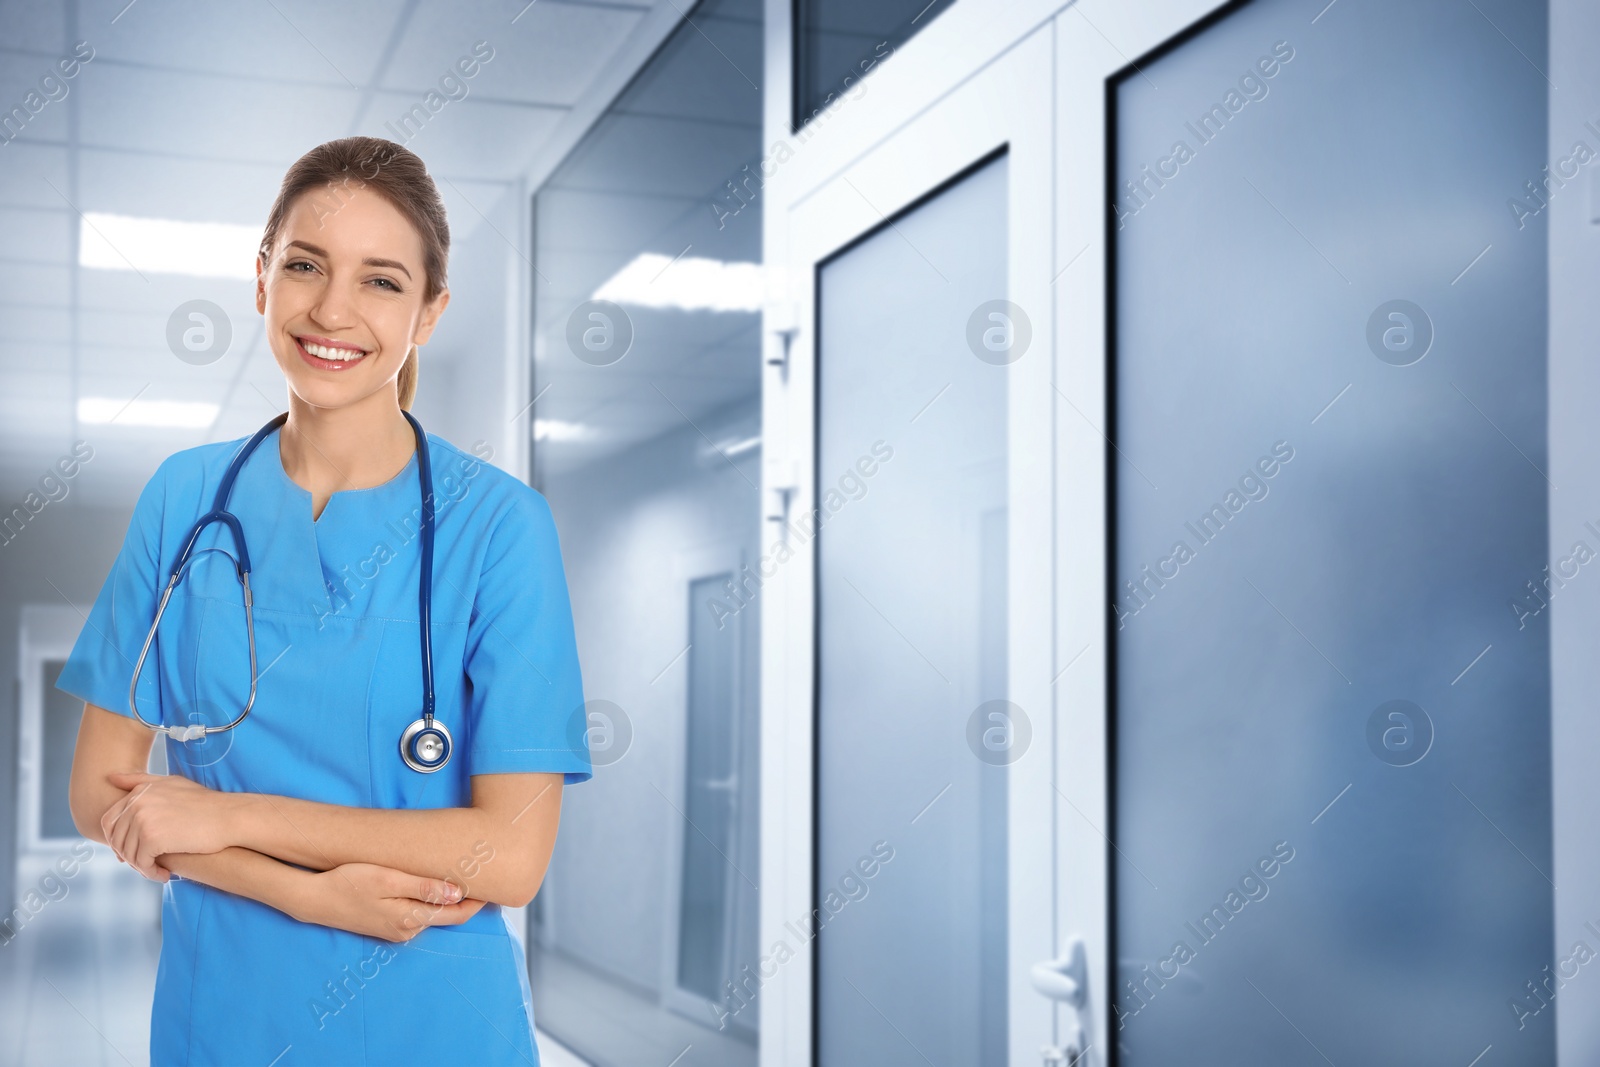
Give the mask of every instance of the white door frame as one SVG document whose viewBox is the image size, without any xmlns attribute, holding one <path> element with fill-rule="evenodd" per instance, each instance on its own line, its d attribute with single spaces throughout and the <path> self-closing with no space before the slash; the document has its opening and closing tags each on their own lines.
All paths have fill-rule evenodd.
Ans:
<svg viewBox="0 0 1600 1067">
<path fill-rule="evenodd" d="M 1053 216 L 1051 113 L 1053 33 L 1048 21 L 1018 5 L 998 21 L 1033 30 L 950 84 L 953 68 L 939 53 L 994 34 L 996 13 L 983 5 L 955 6 L 918 38 L 884 68 L 858 90 L 878 103 L 852 112 L 848 96 L 767 180 L 766 261 L 773 280 L 764 322 L 766 460 L 763 481 L 768 514 L 804 515 L 817 504 L 814 458 L 816 264 L 998 151 L 1008 153 L 1008 297 L 1029 315 L 1034 340 L 1008 374 L 1008 698 L 1027 712 L 1033 732 L 1030 750 L 1009 769 L 1010 1058 L 1012 1063 L 1039 1063 L 1039 1048 L 1055 1037 L 1052 1004 L 1030 988 L 1030 965 L 1055 954 L 1053 880 L 1055 861 L 1051 755 L 1054 731 L 1051 582 L 1053 443 L 1052 406 L 1054 315 L 1050 291 L 1053 245 L 1048 227 L 1038 223 Z M 785 922 L 798 926 L 813 908 L 814 540 L 797 545 L 795 554 L 768 583 L 763 605 L 762 950 L 784 941 L 800 951 L 762 984 L 761 1061 L 764 1067 L 808 1067 L 812 1062 L 813 942 L 796 946 Z M 900 122 L 889 97 L 919 90 L 924 97 Z M 929 79 L 950 87 L 933 101 L 925 98 Z M 780 537 L 779 524 L 764 522 L 763 545 Z M 768 101 L 786 127 L 787 102 Z M 769 64 L 769 85 L 784 84 Z"/>
<path fill-rule="evenodd" d="M 65 605 L 30 605 L 22 607 L 19 631 L 19 712 L 17 838 L 19 854 L 64 850 L 76 842 L 78 837 L 45 837 L 41 831 L 43 776 L 44 715 L 45 691 L 42 668 L 46 661 L 68 659 L 84 621 L 74 610 Z"/>
<path fill-rule="evenodd" d="M 724 1001 L 710 1001 L 678 985 L 678 967 L 682 933 L 681 910 L 687 816 L 687 772 L 690 678 L 686 663 L 679 695 L 670 702 L 666 734 L 663 787 L 675 806 L 681 806 L 686 817 L 670 821 L 666 832 L 665 877 L 662 900 L 663 947 L 659 981 L 664 1006 L 702 1025 L 710 1025 L 718 1018 L 717 1009 L 732 1010 Z M 686 595 L 694 581 L 725 574 L 738 583 L 747 560 L 743 545 L 732 539 L 678 553 L 673 565 L 674 583 Z M 733 712 L 735 733 L 744 721 L 744 686 L 745 621 L 740 612 L 724 623 L 733 627 Z M 752 868 L 738 848 L 741 820 L 736 817 L 733 824 L 734 843 L 722 874 L 728 887 L 728 924 L 736 924 L 739 893 L 738 885 Z M 737 1012 L 725 1021 L 727 1030 L 750 1039 L 757 1037 L 757 1018 Z M 696 608 L 692 604 L 685 618 L 683 641 L 689 645 L 691 629 L 689 617 Z M 736 942 L 730 927 L 724 955 L 732 954 Z M 734 774 L 736 779 L 744 761 L 736 749 Z M 739 749 L 749 741 L 741 736 L 738 740 Z"/>
<path fill-rule="evenodd" d="M 1055 651 L 1061 674 L 1054 689 L 1059 713 L 1056 741 L 1058 846 L 1057 919 L 1062 952 L 1073 937 L 1082 937 L 1087 950 L 1088 998 L 1083 1021 L 1090 1064 L 1105 1064 L 1116 1033 L 1111 1011 L 1113 967 L 1109 958 L 1110 913 L 1111 799 L 1109 792 L 1109 549 L 1108 418 L 1108 242 L 1114 223 L 1108 186 L 1108 79 L 1227 3 L 1216 0 L 1143 0 L 1136 4 L 1082 0 L 1056 19 L 1056 260 L 1062 273 L 1055 285 L 1058 366 L 1056 467 L 1059 472 L 1054 550 L 1058 636 Z"/>
</svg>

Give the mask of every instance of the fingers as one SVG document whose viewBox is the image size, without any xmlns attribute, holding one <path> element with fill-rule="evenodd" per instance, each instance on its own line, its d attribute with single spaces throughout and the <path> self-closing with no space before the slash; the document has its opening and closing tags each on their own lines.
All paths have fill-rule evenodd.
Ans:
<svg viewBox="0 0 1600 1067">
<path fill-rule="evenodd" d="M 399 919 L 391 924 L 395 934 L 392 940 L 407 942 L 429 927 L 431 913 L 435 910 L 434 906 L 426 906 L 415 902 Z"/>
<path fill-rule="evenodd" d="M 127 815 L 125 802 L 119 802 L 118 810 L 108 813 L 102 820 L 102 828 L 106 835 L 107 844 L 112 848 L 119 860 L 126 862 L 125 838 L 132 821 Z"/>
<path fill-rule="evenodd" d="M 130 797 L 126 796 L 113 803 L 105 812 L 100 821 L 100 826 L 108 844 L 116 850 L 120 859 L 121 853 L 116 840 L 120 835 L 117 830 L 117 826 L 129 802 Z"/>
<path fill-rule="evenodd" d="M 124 819 L 122 825 L 128 829 L 122 845 L 124 860 L 141 875 L 149 880 L 160 881 L 154 870 L 152 859 L 140 855 L 140 837 L 137 826 L 132 819 Z"/>
<path fill-rule="evenodd" d="M 453 926 L 465 923 L 483 907 L 485 901 L 468 899 L 457 904 L 439 906 L 431 915 L 428 922 L 429 926 Z"/>
<path fill-rule="evenodd" d="M 120 859 L 132 864 L 134 843 L 137 839 L 136 825 L 137 821 L 133 814 L 133 808 L 137 800 L 150 786 L 144 785 L 135 788 L 125 797 L 112 806 L 102 820 L 103 828 L 109 819 L 108 840 Z"/>
<path fill-rule="evenodd" d="M 406 894 L 431 904 L 448 905 L 459 903 L 463 896 L 461 888 L 443 879 L 422 877 L 417 879 L 418 885 Z"/>
<path fill-rule="evenodd" d="M 130 864 L 148 879 L 155 881 L 161 880 L 157 873 L 156 859 L 158 851 L 150 833 L 143 831 L 136 825 L 130 832 L 130 838 L 137 836 L 137 843 L 130 842 Z"/>
</svg>

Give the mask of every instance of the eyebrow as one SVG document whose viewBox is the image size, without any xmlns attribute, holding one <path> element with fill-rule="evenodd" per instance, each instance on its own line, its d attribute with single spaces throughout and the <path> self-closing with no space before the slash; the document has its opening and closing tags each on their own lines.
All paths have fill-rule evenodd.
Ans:
<svg viewBox="0 0 1600 1067">
<path fill-rule="evenodd" d="M 392 268 L 404 272 L 409 281 L 412 277 L 410 271 L 400 262 L 384 258 L 367 257 L 362 260 L 363 265 Z M 299 247 L 315 255 L 325 258 L 329 258 L 326 250 L 302 240 L 293 240 L 285 247 Z"/>
</svg>

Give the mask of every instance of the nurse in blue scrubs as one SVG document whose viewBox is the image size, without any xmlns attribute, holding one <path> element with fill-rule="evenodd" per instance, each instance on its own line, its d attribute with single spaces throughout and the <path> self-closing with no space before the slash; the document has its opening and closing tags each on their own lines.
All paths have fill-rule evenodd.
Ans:
<svg viewBox="0 0 1600 1067">
<path fill-rule="evenodd" d="M 444 766 L 420 771 L 401 758 L 400 737 L 423 711 L 419 434 L 405 416 L 417 384 L 417 355 L 447 304 L 448 227 L 437 190 L 416 155 L 381 138 L 351 137 L 318 146 L 290 168 L 265 228 L 255 291 L 268 345 L 287 381 L 288 416 L 244 459 L 228 501 L 248 544 L 256 666 L 254 703 L 238 727 L 184 742 L 154 731 L 130 713 L 129 686 L 171 569 L 245 438 L 202 445 L 167 457 L 142 491 L 123 545 L 58 683 L 87 703 L 72 772 L 71 806 L 78 829 L 163 886 L 162 945 L 151 1022 L 152 1065 L 538 1064 L 525 959 L 501 911 L 529 903 L 543 879 L 556 837 L 562 787 L 590 778 L 580 670 L 556 530 L 544 496 L 485 461 L 483 445 L 466 450 L 426 433 L 435 499 L 431 629 L 436 721 L 454 741 Z M 201 531 L 185 575 L 170 599 L 137 681 L 137 712 L 161 726 L 226 725 L 249 703 L 252 670 L 236 543 L 222 522 Z M 168 776 L 142 773 L 155 736 L 167 747 Z"/>
</svg>

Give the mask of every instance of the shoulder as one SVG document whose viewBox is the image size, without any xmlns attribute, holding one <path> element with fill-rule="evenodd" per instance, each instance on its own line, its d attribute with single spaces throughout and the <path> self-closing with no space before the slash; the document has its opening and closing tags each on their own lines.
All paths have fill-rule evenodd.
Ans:
<svg viewBox="0 0 1600 1067">
<path fill-rule="evenodd" d="M 177 451 L 163 459 L 145 485 L 139 500 L 138 509 L 160 508 L 166 501 L 177 501 L 203 492 L 208 487 L 217 483 L 230 462 L 247 440 L 246 436 L 226 441 L 211 442 Z"/>
<path fill-rule="evenodd" d="M 507 535 L 518 538 L 553 532 L 553 517 L 547 501 L 541 493 L 516 476 L 493 463 L 493 448 L 480 441 L 469 452 L 436 435 L 428 433 L 434 490 L 441 501 L 441 510 L 455 510 L 466 516 L 466 521 L 498 539 Z"/>
</svg>

